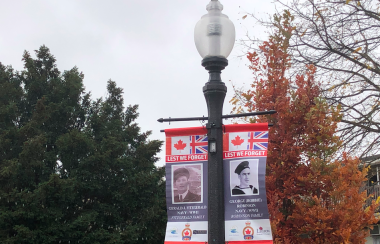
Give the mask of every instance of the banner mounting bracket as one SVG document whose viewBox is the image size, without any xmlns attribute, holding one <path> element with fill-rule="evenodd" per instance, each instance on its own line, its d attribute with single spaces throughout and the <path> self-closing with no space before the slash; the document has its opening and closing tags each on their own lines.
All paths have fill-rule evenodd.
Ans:
<svg viewBox="0 0 380 244">
<path fill-rule="evenodd" d="M 236 114 L 222 115 L 222 119 L 234 118 L 243 117 L 256 116 L 261 115 L 265 115 L 274 114 L 278 112 L 274 110 L 270 110 L 268 111 L 262 111 L 247 113 Z M 161 118 L 157 120 L 157 121 L 161 123 L 165 122 L 169 122 L 188 121 L 192 121 L 199 120 L 203 121 L 208 120 L 208 117 L 202 116 L 204 117 L 197 117 L 179 118 L 170 118 L 172 117 L 166 118 Z"/>
</svg>

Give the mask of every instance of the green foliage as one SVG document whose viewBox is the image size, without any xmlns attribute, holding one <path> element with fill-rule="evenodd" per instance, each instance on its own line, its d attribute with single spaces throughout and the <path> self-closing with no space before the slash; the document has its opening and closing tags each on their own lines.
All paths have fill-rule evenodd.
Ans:
<svg viewBox="0 0 380 244">
<path fill-rule="evenodd" d="M 160 149 L 162 141 L 148 141 L 149 132 L 142 133 L 136 122 L 138 105 L 123 107 L 123 92 L 113 81 L 109 81 L 107 87 L 108 94 L 106 98 L 92 101 L 89 93 L 84 93 L 83 76 L 76 67 L 62 73 L 56 68 L 56 61 L 47 47 L 43 46 L 36 52 L 37 59 L 33 59 L 27 51 L 23 56 L 25 68 L 21 73 L 0 64 L 0 243 L 12 244 L 26 243 L 132 243 L 163 243 L 166 221 L 165 186 L 163 181 L 164 169 L 155 167 L 156 155 Z"/>
</svg>

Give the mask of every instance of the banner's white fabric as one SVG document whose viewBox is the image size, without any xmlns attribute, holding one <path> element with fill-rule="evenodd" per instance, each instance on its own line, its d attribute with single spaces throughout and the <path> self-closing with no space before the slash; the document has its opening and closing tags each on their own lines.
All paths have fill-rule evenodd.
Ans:
<svg viewBox="0 0 380 244">
<path fill-rule="evenodd" d="M 207 221 L 204 221 L 200 222 L 168 222 L 165 237 L 165 242 L 174 242 L 183 241 L 183 237 L 190 237 L 191 241 L 200 242 L 207 242 L 208 232 L 208 222 Z"/>
<path fill-rule="evenodd" d="M 243 220 L 225 221 L 225 232 L 226 240 L 231 241 L 239 241 L 244 240 L 244 236 L 248 235 L 252 235 L 254 240 L 272 240 L 272 236 L 270 223 L 268 219 L 262 219 L 258 220 L 251 221 Z"/>
</svg>

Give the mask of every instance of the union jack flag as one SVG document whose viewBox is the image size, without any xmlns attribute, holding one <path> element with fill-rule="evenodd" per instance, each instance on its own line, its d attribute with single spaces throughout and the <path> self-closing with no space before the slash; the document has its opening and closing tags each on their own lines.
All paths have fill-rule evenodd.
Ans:
<svg viewBox="0 0 380 244">
<path fill-rule="evenodd" d="M 199 154 L 208 153 L 208 139 L 206 135 L 196 135 L 194 136 L 190 136 L 190 154 Z"/>
<path fill-rule="evenodd" d="M 248 137 L 247 150 L 267 150 L 268 146 L 268 132 L 266 131 L 262 132 L 250 132 L 248 133 Z"/>
</svg>

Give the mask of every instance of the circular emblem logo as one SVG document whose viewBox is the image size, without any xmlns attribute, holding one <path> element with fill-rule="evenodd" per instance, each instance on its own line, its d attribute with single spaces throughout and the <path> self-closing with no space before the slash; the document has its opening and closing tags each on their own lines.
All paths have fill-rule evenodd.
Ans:
<svg viewBox="0 0 380 244">
<path fill-rule="evenodd" d="M 246 226 L 243 230 L 244 239 L 247 240 L 251 240 L 253 239 L 254 231 L 252 227 L 250 226 L 251 222 L 248 221 L 244 224 L 246 224 Z"/>
<path fill-rule="evenodd" d="M 191 239 L 192 234 L 192 230 L 190 228 L 190 224 L 188 223 L 186 223 L 185 226 L 187 228 L 183 229 L 182 234 L 182 240 L 185 241 L 190 241 Z"/>
</svg>

